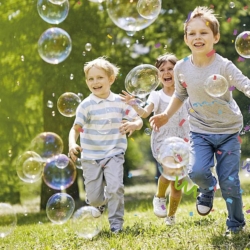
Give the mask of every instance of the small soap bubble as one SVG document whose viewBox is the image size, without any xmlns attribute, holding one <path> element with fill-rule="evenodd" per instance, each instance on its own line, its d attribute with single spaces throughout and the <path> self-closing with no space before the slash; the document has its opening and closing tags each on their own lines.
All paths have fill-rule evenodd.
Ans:
<svg viewBox="0 0 250 250">
<path fill-rule="evenodd" d="M 161 10 L 161 0 L 139 0 L 137 3 L 137 10 L 140 15 L 146 19 L 154 19 L 160 14 Z"/>
<path fill-rule="evenodd" d="M 67 166 L 69 163 L 69 158 L 64 154 L 60 154 L 56 156 L 55 157 L 56 160 L 55 163 L 57 167 L 62 169 L 66 167 L 67 167 Z"/>
<path fill-rule="evenodd" d="M 238 54 L 242 57 L 246 58 L 250 58 L 250 31 L 244 31 L 237 36 L 235 40 L 235 48 Z"/>
<path fill-rule="evenodd" d="M 85 47 L 86 51 L 91 51 L 92 47 L 91 43 L 86 43 Z"/>
<path fill-rule="evenodd" d="M 66 92 L 59 97 L 57 101 L 57 106 L 58 110 L 63 116 L 67 117 L 71 117 L 75 116 L 76 112 L 76 110 L 81 101 L 80 97 L 76 94 L 71 92 Z"/>
<path fill-rule="evenodd" d="M 86 56 L 86 52 L 84 50 L 82 53 L 83 56 Z"/>
<path fill-rule="evenodd" d="M 22 55 L 21 57 L 21 61 L 24 61 L 25 59 L 26 58 Z"/>
<path fill-rule="evenodd" d="M 152 131 L 150 128 L 146 128 L 144 131 L 145 134 L 147 135 L 151 135 Z"/>
<path fill-rule="evenodd" d="M 57 193 L 53 195 L 52 195 L 47 202 L 46 207 L 46 212 L 47 216 L 52 223 L 61 225 L 62 224 L 63 224 L 69 220 L 73 213 L 75 208 L 75 204 L 74 200 L 69 194 L 65 193 Z"/>
<path fill-rule="evenodd" d="M 125 79 L 125 89 L 132 95 L 137 96 L 140 98 L 144 98 L 151 92 L 156 89 L 159 84 L 158 74 L 158 70 L 155 66 L 148 64 L 143 64 L 138 66 L 137 66 L 130 71 L 127 75 Z"/>
<path fill-rule="evenodd" d="M 54 4 L 62 4 L 67 0 L 50 0 L 48 1 Z"/>
<path fill-rule="evenodd" d="M 214 74 L 207 78 L 207 79 L 204 84 L 205 91 L 211 96 L 214 97 L 219 97 L 225 94 L 228 89 L 229 86 L 227 81 L 223 76 L 218 74 Z"/>
<path fill-rule="evenodd" d="M 74 75 L 72 74 L 70 74 L 70 80 L 73 80 L 74 79 Z"/>
<path fill-rule="evenodd" d="M 52 101 L 48 100 L 47 103 L 47 107 L 49 108 L 53 108 L 54 105 Z"/>
<path fill-rule="evenodd" d="M 230 2 L 229 4 L 230 8 L 234 8 L 235 7 L 235 3 L 234 2 Z"/>
</svg>

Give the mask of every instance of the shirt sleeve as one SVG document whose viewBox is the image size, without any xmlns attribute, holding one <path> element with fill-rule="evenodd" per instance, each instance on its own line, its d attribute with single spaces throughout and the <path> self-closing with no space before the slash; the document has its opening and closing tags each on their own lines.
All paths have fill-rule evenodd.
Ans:
<svg viewBox="0 0 250 250">
<path fill-rule="evenodd" d="M 147 102 L 148 104 L 153 103 L 154 105 L 154 111 L 153 109 L 154 113 L 157 109 L 158 111 L 159 101 L 160 97 L 159 99 L 159 93 L 156 91 L 152 91 L 149 96 L 147 100 Z"/>
</svg>

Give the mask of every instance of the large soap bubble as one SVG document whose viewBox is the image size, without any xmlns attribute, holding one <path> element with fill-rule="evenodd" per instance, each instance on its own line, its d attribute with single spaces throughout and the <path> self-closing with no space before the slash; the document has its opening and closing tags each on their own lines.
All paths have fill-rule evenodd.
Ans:
<svg viewBox="0 0 250 250">
<path fill-rule="evenodd" d="M 68 159 L 68 164 L 62 168 L 58 166 L 58 156 L 54 156 L 47 160 L 45 166 L 44 165 L 43 179 L 47 186 L 48 186 L 53 189 L 58 190 L 63 190 L 71 186 L 74 182 L 76 178 L 76 174 L 77 174 L 75 165 L 73 161 L 69 158 Z"/>
<path fill-rule="evenodd" d="M 80 97 L 76 94 L 71 92 L 66 92 L 59 97 L 57 101 L 57 106 L 58 110 L 63 116 L 67 117 L 71 117 L 75 116 L 76 112 L 76 110 L 81 101 Z"/>
<path fill-rule="evenodd" d="M 214 97 L 219 97 L 225 94 L 228 89 L 229 86 L 227 81 L 223 76 L 218 74 L 214 74 L 207 78 L 207 79 L 204 84 L 205 91 L 211 96 Z"/>
<path fill-rule="evenodd" d="M 53 195 L 52 195 L 47 202 L 46 207 L 46 212 L 47 216 L 50 220 L 52 222 L 56 224 L 62 224 L 68 221 L 72 215 L 74 211 L 75 207 L 75 202 L 73 198 L 68 194 L 64 193 L 57 193 Z"/>
<path fill-rule="evenodd" d="M 40 37 L 38 41 L 38 52 L 41 58 L 46 62 L 52 64 L 58 64 L 65 60 L 69 55 L 71 53 L 72 47 L 72 42 L 70 37 L 68 33 L 62 29 L 60 28 L 53 27 L 46 30 Z"/>
<path fill-rule="evenodd" d="M 4 238 L 5 237 L 13 232 L 16 226 L 17 222 L 17 218 L 15 210 L 13 208 L 10 204 L 4 203 L 0 203 L 0 238 Z"/>
<path fill-rule="evenodd" d="M 114 23 L 116 25 L 120 28 L 126 31 L 135 32 L 143 29 L 147 27 L 151 24 L 157 19 L 155 18 L 151 19 L 147 19 L 141 16 L 138 12 L 137 8 L 138 0 L 131 1 L 125 0 L 106 0 L 107 6 L 107 11 L 110 18 Z"/>
<path fill-rule="evenodd" d="M 38 154 L 43 158 L 49 158 L 53 156 L 61 154 L 63 150 L 63 142 L 60 136 L 55 133 L 51 132 L 44 132 L 39 134 L 31 141 L 30 148 L 31 150 L 36 152 Z"/>
<path fill-rule="evenodd" d="M 182 139 L 178 137 L 171 137 L 164 140 L 159 149 L 158 158 L 158 162 L 161 164 L 161 168 L 159 169 L 161 173 L 166 179 L 171 180 L 175 180 L 177 175 L 179 179 L 180 179 L 184 178 L 187 174 L 187 167 L 189 160 L 189 143 L 186 142 Z"/>
<path fill-rule="evenodd" d="M 97 235 L 99 234 L 102 229 L 103 221 L 103 216 L 99 216 L 100 212 L 94 207 L 90 206 L 84 206 L 76 211 L 72 217 L 72 219 L 71 223 L 73 231 L 80 237 L 82 237 L 86 239 L 91 239 Z"/>
<path fill-rule="evenodd" d="M 237 36 L 235 40 L 235 48 L 238 54 L 243 57 L 246 58 L 250 58 L 250 31 L 244 31 Z"/>
<path fill-rule="evenodd" d="M 137 4 L 137 10 L 139 14 L 143 17 L 147 19 L 154 19 L 160 14 L 161 10 L 161 0 L 139 0 Z"/>
<path fill-rule="evenodd" d="M 16 165 L 16 169 L 18 177 L 23 181 L 27 183 L 33 183 L 41 179 L 42 176 L 44 163 L 40 155 L 35 152 L 31 151 L 26 151 L 17 158 Z"/>
<path fill-rule="evenodd" d="M 155 66 L 148 64 L 142 64 L 132 69 L 127 75 L 125 79 L 125 89 L 131 94 L 140 98 L 144 98 L 147 95 L 152 91 L 156 89 L 159 84 L 158 74 L 158 70 Z"/>
<path fill-rule="evenodd" d="M 58 24 L 64 21 L 68 15 L 69 9 L 69 4 L 68 0 L 38 0 L 37 5 L 37 9 L 39 14 L 42 19 L 48 23 L 53 24 Z"/>
</svg>

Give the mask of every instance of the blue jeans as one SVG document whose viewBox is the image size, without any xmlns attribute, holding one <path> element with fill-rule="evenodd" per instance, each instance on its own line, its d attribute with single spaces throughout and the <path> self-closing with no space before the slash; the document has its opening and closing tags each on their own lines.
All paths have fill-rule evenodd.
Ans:
<svg viewBox="0 0 250 250">
<path fill-rule="evenodd" d="M 228 217 L 226 223 L 229 228 L 244 226 L 245 222 L 242 207 L 242 199 L 239 176 L 240 156 L 240 144 L 238 140 L 239 134 L 203 134 L 190 132 L 190 141 L 191 145 L 189 167 L 188 173 L 191 180 L 198 185 L 201 193 L 208 193 L 213 189 L 217 182 L 216 178 L 212 173 L 210 168 L 215 166 L 214 160 L 216 157 L 216 171 L 222 195 L 222 196 L 226 202 L 228 213 Z"/>
</svg>

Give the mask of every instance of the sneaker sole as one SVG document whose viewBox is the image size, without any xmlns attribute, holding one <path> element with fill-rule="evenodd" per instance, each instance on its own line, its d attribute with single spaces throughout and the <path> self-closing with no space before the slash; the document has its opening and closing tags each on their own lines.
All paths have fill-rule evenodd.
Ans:
<svg viewBox="0 0 250 250">
<path fill-rule="evenodd" d="M 155 215 L 160 218 L 166 218 L 167 217 L 167 213 L 166 215 L 161 215 L 154 212 Z"/>
<path fill-rule="evenodd" d="M 207 213 L 200 213 L 198 209 L 198 205 L 196 203 L 196 209 L 199 215 L 204 216 L 208 215 L 211 211 L 213 207 L 213 205 Z"/>
</svg>

